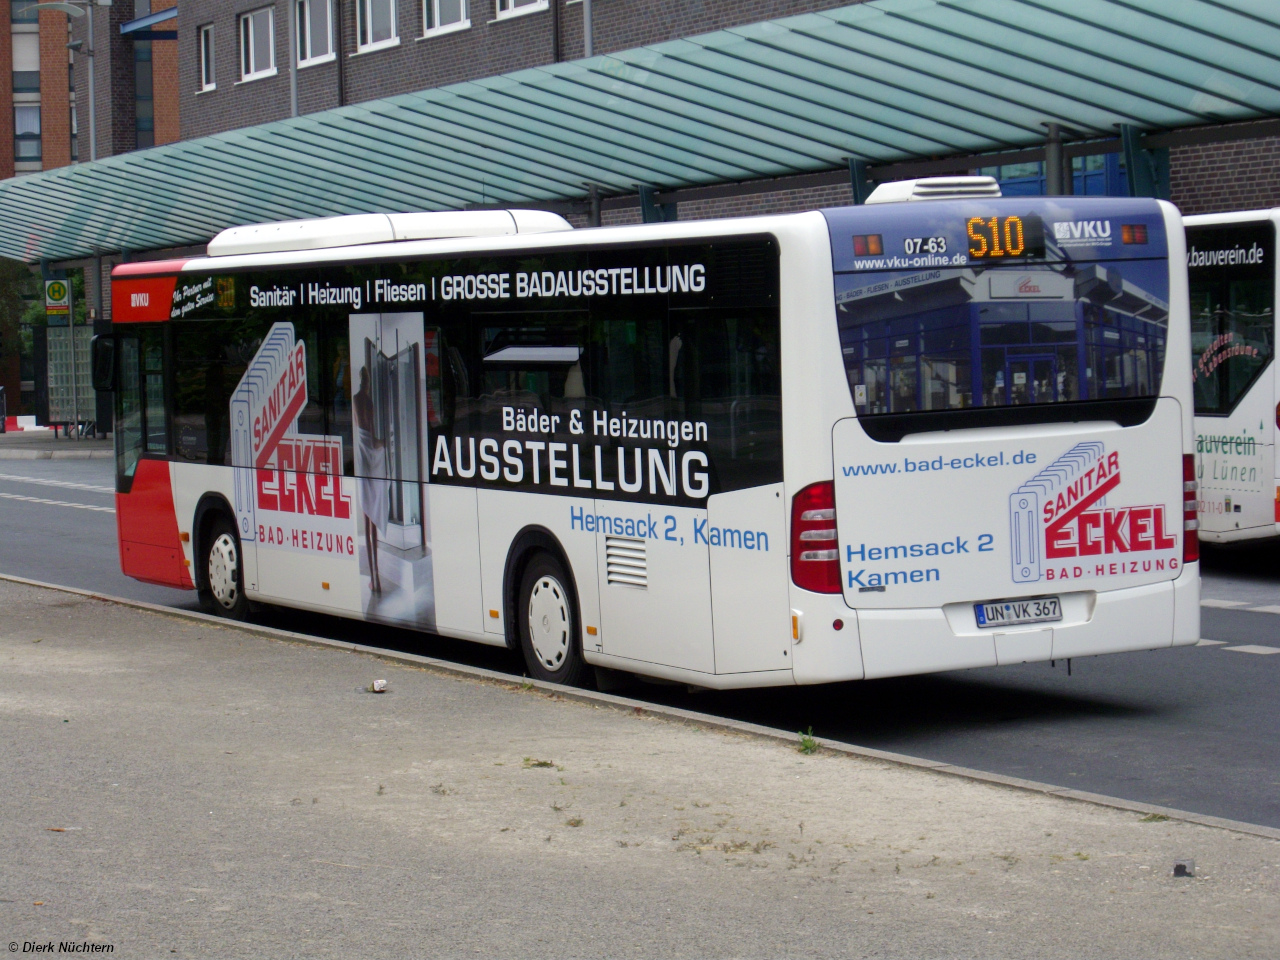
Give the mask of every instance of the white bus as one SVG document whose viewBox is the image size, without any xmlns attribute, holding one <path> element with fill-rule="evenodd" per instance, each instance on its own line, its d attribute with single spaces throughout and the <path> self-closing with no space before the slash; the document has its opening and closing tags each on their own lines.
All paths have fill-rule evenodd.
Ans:
<svg viewBox="0 0 1280 960">
<path fill-rule="evenodd" d="M 197 589 L 211 611 L 242 618 L 252 602 L 286 605 L 521 649 L 532 676 L 581 683 L 596 666 L 714 689 L 839 681 L 1191 644 L 1200 636 L 1189 351 L 1182 223 L 1173 207 L 1150 200 L 1001 198 L 993 180 L 886 185 L 869 205 L 763 218 L 575 229 L 556 215 L 529 211 L 373 215 L 228 229 L 198 259 L 119 266 L 112 283 L 114 333 L 94 354 L 104 387 L 115 388 L 119 535 L 123 571 L 144 580 Z"/>
<path fill-rule="evenodd" d="M 1280 219 L 1280 209 L 1187 217 L 1185 221 L 1191 310 L 1193 381 L 1195 401 L 1201 535 L 1207 542 L 1222 543 L 1277 536 L 1280 530 L 1280 470 L 1276 460 L 1275 435 L 1280 416 L 1274 358 L 1276 338 L 1276 224 Z"/>
</svg>

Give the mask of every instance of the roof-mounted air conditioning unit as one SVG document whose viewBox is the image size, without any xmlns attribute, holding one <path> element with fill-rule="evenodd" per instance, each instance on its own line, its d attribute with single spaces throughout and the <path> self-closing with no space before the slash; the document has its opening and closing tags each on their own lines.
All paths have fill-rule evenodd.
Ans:
<svg viewBox="0 0 1280 960">
<path fill-rule="evenodd" d="M 1002 196 L 998 182 L 990 176 L 957 176 L 915 179 L 882 183 L 875 188 L 865 202 L 869 204 L 946 199 L 978 199 L 997 198 Z"/>
<path fill-rule="evenodd" d="M 317 219 L 288 221 L 233 227 L 220 232 L 208 245 L 207 252 L 210 257 L 318 249 L 400 241 L 531 234 L 572 230 L 572 225 L 558 214 L 538 210 L 487 210 L 351 215 Z"/>
</svg>

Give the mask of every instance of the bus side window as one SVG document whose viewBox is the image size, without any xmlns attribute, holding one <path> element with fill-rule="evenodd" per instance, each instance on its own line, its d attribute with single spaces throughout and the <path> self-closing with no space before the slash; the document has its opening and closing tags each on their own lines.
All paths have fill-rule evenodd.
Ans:
<svg viewBox="0 0 1280 960">
<path fill-rule="evenodd" d="M 176 455 L 187 461 L 219 465 L 224 463 L 229 431 L 229 401 L 223 350 L 224 331 L 222 323 L 174 323 L 175 357 L 173 420 Z"/>
<path fill-rule="evenodd" d="M 145 452 L 165 455 L 169 452 L 165 381 L 164 342 L 165 329 L 158 325 L 151 328 L 145 328 L 139 331 L 142 349 L 143 394 L 145 409 Z"/>
</svg>

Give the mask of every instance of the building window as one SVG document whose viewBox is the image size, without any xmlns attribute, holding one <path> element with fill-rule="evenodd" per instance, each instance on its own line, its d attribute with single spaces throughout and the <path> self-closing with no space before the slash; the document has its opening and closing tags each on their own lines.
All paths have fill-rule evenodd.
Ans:
<svg viewBox="0 0 1280 960">
<path fill-rule="evenodd" d="M 273 8 L 265 8 L 240 16 L 240 29 L 242 81 L 246 81 L 274 75 L 276 71 L 274 61 L 274 41 Z"/>
<path fill-rule="evenodd" d="M 35 6 L 36 0 L 11 0 L 11 23 L 39 23 L 39 11 Z"/>
<path fill-rule="evenodd" d="M 384 46 L 390 46 L 399 42 L 396 27 L 396 7 L 395 0 L 357 0 L 358 24 L 358 47 L 362 50 Z"/>
<path fill-rule="evenodd" d="M 18 32 L 12 34 L 12 70 L 13 92 L 18 93 L 40 93 L 40 40 L 37 32 Z"/>
<path fill-rule="evenodd" d="M 200 27 L 198 31 L 199 51 L 200 89 L 204 91 L 216 89 L 216 78 L 214 56 L 214 36 L 212 23 Z"/>
<path fill-rule="evenodd" d="M 79 159 L 78 144 L 78 123 L 76 107 L 72 102 L 70 113 L 70 142 L 71 160 L 76 163 Z"/>
<path fill-rule="evenodd" d="M 154 96 L 153 88 L 152 41 L 135 41 L 134 46 L 135 76 L 135 149 L 145 149 L 155 145 Z"/>
<path fill-rule="evenodd" d="M 424 0 L 424 34 L 468 28 L 470 26 L 468 4 L 467 0 Z"/>
<path fill-rule="evenodd" d="M 499 18 L 544 10 L 548 8 L 548 0 L 497 0 L 497 9 L 496 14 Z"/>
<path fill-rule="evenodd" d="M 42 159 L 41 140 L 41 124 L 40 107 L 36 105 L 18 105 L 14 107 L 15 160 L 20 162 L 25 161 L 38 161 Z"/>
<path fill-rule="evenodd" d="M 297 0 L 296 8 L 298 48 L 297 57 L 299 65 L 306 65 L 327 61 L 333 58 L 333 50 L 331 24 L 332 16 L 332 0 Z"/>
</svg>

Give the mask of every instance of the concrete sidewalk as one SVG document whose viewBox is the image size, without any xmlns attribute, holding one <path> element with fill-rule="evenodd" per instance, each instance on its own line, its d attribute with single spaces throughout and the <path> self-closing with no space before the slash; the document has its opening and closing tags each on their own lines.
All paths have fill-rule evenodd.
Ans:
<svg viewBox="0 0 1280 960">
<path fill-rule="evenodd" d="M 1280 956 L 1280 842 L 839 754 L 803 755 L 790 745 L 561 698 L 515 684 L 475 680 L 0 581 L 0 942 L 114 943 L 116 956 L 553 957 L 854 956 Z M 1195 858 L 1195 879 L 1173 878 L 1173 860 Z M 386 677 L 389 694 L 364 693 L 371 679 Z"/>
<path fill-rule="evenodd" d="M 38 459 L 109 459 L 114 456 L 112 440 L 107 439 L 54 437 L 52 431 L 0 432 L 0 460 L 11 459 L 33 460 Z"/>
</svg>

